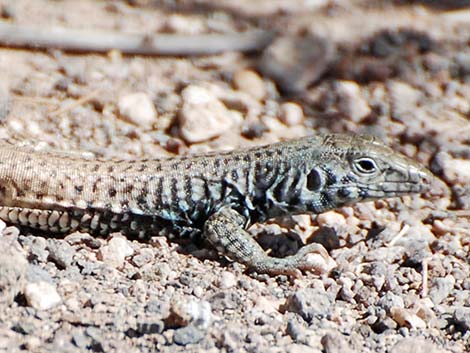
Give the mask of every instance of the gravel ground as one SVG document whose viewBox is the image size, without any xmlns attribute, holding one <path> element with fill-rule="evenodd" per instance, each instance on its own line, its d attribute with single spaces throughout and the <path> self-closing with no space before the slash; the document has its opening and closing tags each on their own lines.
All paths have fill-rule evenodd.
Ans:
<svg viewBox="0 0 470 353">
<path fill-rule="evenodd" d="M 309 273 L 298 279 L 244 273 L 243 266 L 221 258 L 212 250 L 193 244 L 170 242 L 157 236 L 146 242 L 129 241 L 117 233 L 106 239 L 94 239 L 89 234 L 74 233 L 61 238 L 38 237 L 0 222 L 0 247 L 5 254 L 0 260 L 0 350 L 10 352 L 142 352 L 153 351 L 176 352 L 470 352 L 470 64 L 470 12 L 463 1 L 400 1 L 208 1 L 79 1 L 13 0 L 0 2 L 2 20 L 20 25 L 47 26 L 143 33 L 225 33 L 258 29 L 273 30 L 277 34 L 272 44 L 261 52 L 248 55 L 236 52 L 194 57 L 125 56 L 119 52 L 74 54 L 56 50 L 0 49 L 0 137 L 22 140 L 39 148 L 65 150 L 108 158 L 157 157 L 258 145 L 325 131 L 373 134 L 432 169 L 437 178 L 432 191 L 425 195 L 360 204 L 315 216 L 296 216 L 253 227 L 252 232 L 276 257 L 295 252 L 301 242 L 316 240 L 328 245 L 336 269 L 321 276 Z"/>
</svg>

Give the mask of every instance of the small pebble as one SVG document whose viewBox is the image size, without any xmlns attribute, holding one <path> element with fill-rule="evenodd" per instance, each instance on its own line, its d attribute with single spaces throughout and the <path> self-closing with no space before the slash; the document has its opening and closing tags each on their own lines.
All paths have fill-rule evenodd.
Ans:
<svg viewBox="0 0 470 353">
<path fill-rule="evenodd" d="M 326 227 L 332 227 L 345 226 L 346 222 L 346 221 L 345 217 L 341 214 L 337 212 L 333 211 L 328 211 L 318 215 L 316 219 L 319 225 L 319 226 Z"/>
<path fill-rule="evenodd" d="M 332 304 L 324 289 L 318 288 L 310 288 L 308 289 L 302 289 L 298 290 L 288 298 L 285 307 L 287 311 L 293 312 L 299 314 L 305 321 L 310 322 L 317 316 L 322 317 L 326 316 L 330 312 Z"/>
<path fill-rule="evenodd" d="M 25 253 L 21 250 L 21 246 L 17 241 L 0 237 L 0 248 L 2 252 L 2 256 L 0 256 L 0 304 L 7 305 L 11 305 L 16 295 L 23 290 L 28 264 Z"/>
<path fill-rule="evenodd" d="M 447 181 L 453 184 L 470 184 L 470 160 L 453 158 L 449 157 L 442 160 L 442 171 Z"/>
<path fill-rule="evenodd" d="M 288 102 L 287 103 L 283 103 L 280 107 L 280 119 L 285 125 L 289 126 L 293 126 L 298 125 L 303 121 L 304 117 L 303 111 L 301 106 L 296 103 Z"/>
<path fill-rule="evenodd" d="M 402 327 L 407 327 L 411 329 L 426 329 L 426 323 L 418 316 L 409 309 L 404 308 L 392 307 L 390 311 L 392 318 Z"/>
<path fill-rule="evenodd" d="M 266 88 L 262 79 L 257 73 L 251 70 L 242 70 L 235 73 L 233 77 L 233 83 L 235 88 L 246 93 L 255 99 L 260 101 L 264 99 L 267 95 Z"/>
<path fill-rule="evenodd" d="M 416 108 L 421 97 L 422 93 L 418 90 L 406 83 L 398 81 L 390 81 L 387 85 L 391 101 L 391 105 L 392 111 L 394 118 L 404 121 L 408 120 L 412 114 L 413 110 Z"/>
<path fill-rule="evenodd" d="M 218 284 L 220 288 L 224 289 L 228 289 L 233 287 L 236 286 L 237 282 L 237 279 L 235 275 L 231 272 L 226 271 L 224 272 L 223 272 L 219 280 Z"/>
<path fill-rule="evenodd" d="M 366 100 L 362 96 L 360 87 L 357 83 L 350 81 L 338 81 L 335 86 L 336 92 L 338 96 L 339 102 L 339 110 L 354 122 L 359 122 L 368 116 L 372 111 Z"/>
<path fill-rule="evenodd" d="M 20 241 L 25 248 L 29 250 L 30 255 L 29 256 L 39 262 L 46 262 L 49 255 L 47 248 L 47 242 L 45 238 L 41 237 L 20 237 Z"/>
<path fill-rule="evenodd" d="M 116 236 L 109 240 L 108 244 L 100 248 L 98 254 L 98 259 L 102 261 L 115 268 L 119 268 L 123 266 L 127 256 L 131 256 L 134 252 L 133 248 L 130 246 L 129 241 L 125 238 L 121 236 Z"/>
<path fill-rule="evenodd" d="M 272 78 L 278 85 L 280 89 L 288 93 L 298 93 L 304 91 L 308 86 L 316 81 L 325 73 L 335 56 L 335 49 L 331 40 L 327 40 L 313 35 L 299 36 L 286 35 L 276 38 L 264 51 L 258 65 L 259 69 L 264 75 Z"/>
<path fill-rule="evenodd" d="M 155 123 L 157 119 L 157 113 L 154 105 L 151 99 L 147 94 L 143 93 L 133 93 L 121 97 L 118 103 L 119 115 L 124 119 L 133 124 L 147 128 L 151 127 L 153 123 Z"/>
<path fill-rule="evenodd" d="M 192 85 L 185 88 L 182 92 L 183 104 L 178 116 L 179 120 L 181 136 L 189 143 L 193 143 L 205 141 L 218 136 L 231 129 L 235 123 L 231 111 L 227 109 L 223 103 L 211 92 L 207 89 L 200 86 Z"/>
<path fill-rule="evenodd" d="M 155 258 L 155 254 L 152 248 L 143 248 L 139 250 L 137 254 L 133 256 L 132 261 L 133 262 L 135 266 L 139 267 L 139 268 L 149 263 Z"/>
<path fill-rule="evenodd" d="M 342 286 L 340 291 L 340 295 L 342 299 L 348 302 L 352 303 L 354 302 L 354 298 L 356 294 L 353 289 L 354 283 L 354 281 L 350 278 L 346 276 L 341 276 L 338 281 L 338 283 Z"/>
<path fill-rule="evenodd" d="M 47 248 L 49 252 L 49 259 L 55 263 L 59 269 L 63 269 L 67 268 L 71 265 L 73 260 L 73 256 L 75 255 L 75 251 L 71 245 L 66 242 L 62 240 L 52 239 L 48 239 L 48 243 Z"/>
<path fill-rule="evenodd" d="M 435 305 L 439 304 L 449 297 L 450 294 L 454 288 L 455 282 L 455 278 L 451 275 L 447 275 L 449 276 L 435 278 L 431 283 L 429 291 L 429 296 L 432 301 Z"/>
<path fill-rule="evenodd" d="M 417 337 L 408 337 L 401 340 L 397 343 L 390 349 L 390 353 L 444 353 L 449 351 L 442 350 L 430 341 L 423 338 Z"/>
<path fill-rule="evenodd" d="M 213 320 L 213 316 L 211 306 L 209 302 L 192 299 L 177 298 L 172 301 L 170 309 L 170 314 L 165 323 L 169 326 L 184 326 L 193 325 L 200 328 L 207 328 Z"/>
<path fill-rule="evenodd" d="M 40 281 L 42 282 L 29 283 L 25 286 L 24 295 L 29 306 L 30 306 L 37 310 L 47 310 L 56 306 L 61 303 L 61 298 L 58 293 L 54 285 L 46 282 Z"/>
<path fill-rule="evenodd" d="M 260 296 L 256 299 L 255 304 L 255 309 L 258 310 L 263 313 L 268 314 L 279 313 L 279 308 L 281 307 L 281 303 L 278 301 L 271 298 L 268 299 L 268 298 L 264 296 Z"/>
<path fill-rule="evenodd" d="M 323 346 L 325 353 L 343 353 L 350 352 L 350 350 L 344 335 L 337 331 L 333 331 L 326 334 L 321 338 L 321 343 Z"/>
<path fill-rule="evenodd" d="M 384 296 L 380 298 L 377 304 L 388 312 L 390 312 L 392 308 L 404 308 L 405 306 L 404 301 L 402 297 L 391 292 L 386 292 Z"/>
<path fill-rule="evenodd" d="M 470 307 L 460 307 L 455 310 L 453 317 L 453 320 L 459 325 L 463 328 L 462 329 L 466 331 L 470 331 Z"/>
<path fill-rule="evenodd" d="M 173 339 L 176 344 L 183 346 L 185 346 L 189 344 L 194 344 L 202 340 L 204 336 L 203 332 L 197 328 L 193 326 L 186 326 L 188 327 L 183 327 L 176 330 L 175 330 Z"/>
</svg>

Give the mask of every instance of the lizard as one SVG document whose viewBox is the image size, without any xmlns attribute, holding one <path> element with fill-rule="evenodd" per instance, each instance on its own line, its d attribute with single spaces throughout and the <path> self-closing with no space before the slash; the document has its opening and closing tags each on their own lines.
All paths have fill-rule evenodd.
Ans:
<svg viewBox="0 0 470 353">
<path fill-rule="evenodd" d="M 246 229 L 251 224 L 286 215 L 318 213 L 359 202 L 425 192 L 430 188 L 433 175 L 419 163 L 399 153 L 372 137 L 363 135 L 324 134 L 239 150 L 164 158 L 129 160 L 114 160 L 92 159 L 48 151 L 39 151 L 4 143 L 0 145 L 0 219 L 9 224 L 49 233 L 87 232 L 99 236 L 106 236 L 112 232 L 120 232 L 129 237 L 143 240 L 155 235 L 163 234 L 171 238 L 178 237 L 201 238 L 215 248 L 219 253 L 243 264 L 253 272 L 273 274 L 291 274 L 311 270 L 314 266 L 309 255 L 314 252 L 321 252 L 320 245 L 313 243 L 302 246 L 296 254 L 280 258 L 269 256 Z"/>
</svg>

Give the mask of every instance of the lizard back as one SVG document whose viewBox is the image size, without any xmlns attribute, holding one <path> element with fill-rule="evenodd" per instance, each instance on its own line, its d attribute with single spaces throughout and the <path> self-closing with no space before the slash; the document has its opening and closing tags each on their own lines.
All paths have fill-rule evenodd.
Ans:
<svg viewBox="0 0 470 353">
<path fill-rule="evenodd" d="M 350 158 L 362 155 L 391 162 L 396 170 L 402 169 L 401 173 L 395 172 L 394 176 L 401 182 L 410 179 L 409 166 L 423 174 L 424 169 L 409 159 L 367 137 L 339 135 L 316 136 L 238 151 L 160 159 L 118 160 L 91 160 L 59 153 L 35 151 L 31 149 L 4 144 L 0 148 L 0 217 L 8 222 L 54 232 L 87 231 L 104 235 L 114 230 L 141 237 L 171 229 L 181 234 L 199 232 L 208 217 L 222 207 L 231 207 L 253 222 L 290 213 L 319 212 L 363 199 L 392 196 L 393 190 L 379 190 L 384 181 L 374 184 L 379 193 L 373 194 L 369 184 L 364 190 L 369 189 L 369 193 L 342 199 L 340 193 L 346 194 L 346 187 L 360 184 L 351 172 Z M 401 184 L 404 192 L 420 192 L 419 178 L 415 177 L 415 188 Z"/>
</svg>

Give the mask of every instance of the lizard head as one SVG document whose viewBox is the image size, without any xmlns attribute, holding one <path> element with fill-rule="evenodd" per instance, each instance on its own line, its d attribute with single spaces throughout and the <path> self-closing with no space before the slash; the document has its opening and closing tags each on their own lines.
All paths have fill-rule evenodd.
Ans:
<svg viewBox="0 0 470 353">
<path fill-rule="evenodd" d="M 434 177 L 428 170 L 413 160 L 380 143 L 374 137 L 364 136 L 326 135 L 322 145 L 311 166 L 307 166 L 307 176 L 303 196 L 310 196 L 312 210 L 317 212 L 362 201 L 400 196 L 402 195 L 424 193 L 429 189 Z"/>
</svg>

